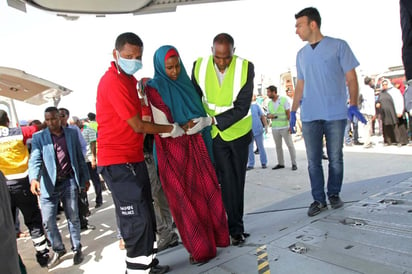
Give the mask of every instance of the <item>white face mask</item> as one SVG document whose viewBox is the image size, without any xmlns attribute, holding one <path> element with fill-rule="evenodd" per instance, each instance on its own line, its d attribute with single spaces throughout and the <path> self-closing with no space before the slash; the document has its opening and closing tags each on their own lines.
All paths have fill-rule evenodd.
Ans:
<svg viewBox="0 0 412 274">
<path fill-rule="evenodd" d="M 126 74 L 131 75 L 135 74 L 136 72 L 142 68 L 142 64 L 141 60 L 135 59 L 126 59 L 121 57 L 119 52 L 117 51 L 116 50 L 117 58 L 117 63 L 120 67 Z"/>
</svg>

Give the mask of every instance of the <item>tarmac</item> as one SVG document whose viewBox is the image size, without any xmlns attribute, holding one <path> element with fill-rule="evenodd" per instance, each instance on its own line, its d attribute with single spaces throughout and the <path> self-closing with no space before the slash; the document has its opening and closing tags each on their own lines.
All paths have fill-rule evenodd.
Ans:
<svg viewBox="0 0 412 274">
<path fill-rule="evenodd" d="M 341 195 L 346 204 L 342 209 L 328 210 L 314 217 L 308 217 L 306 213 L 308 206 L 312 202 L 304 143 L 302 139 L 295 142 L 298 170 L 292 172 L 289 154 L 284 143 L 286 168 L 277 170 L 270 169 L 277 164 L 275 147 L 270 132 L 264 143 L 268 156 L 268 168 L 262 170 L 258 154 L 254 169 L 247 172 L 245 192 L 245 228 L 251 235 L 242 247 L 232 246 L 218 250 L 217 257 L 207 263 L 200 265 L 189 265 L 189 255 L 182 245 L 162 251 L 158 255 L 161 264 L 168 264 L 171 268 L 170 273 L 208 273 L 212 274 L 247 273 L 412 273 L 412 162 L 412 146 L 383 146 L 381 136 L 372 136 L 375 146 L 367 149 L 360 146 L 344 146 L 344 183 Z M 95 209 L 93 187 L 88 192 L 91 214 L 88 221 L 97 229 L 82 231 L 81 236 L 85 260 L 79 265 L 73 265 L 73 253 L 69 252 L 62 258 L 62 262 L 53 269 L 41 268 L 35 261 L 34 250 L 30 238 L 22 238 L 17 240 L 19 252 L 27 268 L 28 274 L 52 273 L 125 273 L 125 251 L 119 249 L 116 228 L 114 209 L 110 192 L 104 191 L 103 196 L 104 202 L 102 207 Z M 66 248 L 70 250 L 70 241 L 64 214 L 59 224 Z M 327 160 L 323 161 L 325 175 L 327 179 Z M 382 215 L 385 210 L 395 210 L 399 210 Z M 25 230 L 23 222 L 20 227 Z"/>
</svg>

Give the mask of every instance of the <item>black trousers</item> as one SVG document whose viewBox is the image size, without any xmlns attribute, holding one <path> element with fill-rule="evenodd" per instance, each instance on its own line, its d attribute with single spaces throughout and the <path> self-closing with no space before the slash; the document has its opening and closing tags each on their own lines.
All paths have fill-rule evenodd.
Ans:
<svg viewBox="0 0 412 274">
<path fill-rule="evenodd" d="M 216 164 L 216 172 L 222 191 L 222 197 L 228 218 L 229 233 L 232 236 L 244 233 L 243 217 L 244 209 L 244 190 L 246 173 L 246 169 L 248 158 L 248 147 L 252 140 L 252 130 L 249 133 L 239 138 L 229 142 L 225 141 L 218 135 L 213 139 L 213 151 Z"/>
<path fill-rule="evenodd" d="M 88 218 L 86 217 L 90 216 L 90 212 L 89 207 L 87 192 L 84 190 L 85 191 L 81 191 L 78 196 L 78 205 L 79 217 L 80 221 L 81 229 L 87 229 L 88 222 Z"/>
<path fill-rule="evenodd" d="M 31 193 L 30 189 L 30 185 L 28 177 L 23 178 L 15 180 L 8 180 L 7 185 L 9 190 L 10 196 L 12 216 L 16 216 L 16 209 L 19 208 L 23 215 L 25 225 L 26 225 L 29 230 L 36 252 L 37 261 L 41 262 L 46 259 L 44 257 L 48 252 L 48 250 L 44 228 L 42 222 L 42 218 L 41 213 L 37 199 L 37 197 Z"/>
<path fill-rule="evenodd" d="M 97 204 L 102 204 L 102 185 L 100 179 L 100 178 L 97 172 L 97 168 L 93 169 L 91 163 L 92 162 L 86 162 L 88 169 L 91 181 L 92 181 L 95 192 L 96 197 L 95 202 Z"/>
<path fill-rule="evenodd" d="M 403 115 L 401 118 L 398 118 L 398 124 L 395 133 L 397 136 L 397 140 L 398 144 L 405 145 L 406 145 L 409 143 L 408 132 L 407 127 L 408 129 L 407 120 Z"/>
<path fill-rule="evenodd" d="M 121 164 L 99 167 L 99 171 L 110 188 L 115 206 L 117 215 L 119 219 L 119 226 L 122 238 L 125 242 L 125 246 L 127 251 L 126 260 L 127 269 L 134 270 L 144 270 L 149 269 L 156 262 L 152 261 L 155 257 L 157 250 L 155 230 L 156 230 L 156 223 L 152 199 L 150 182 L 145 162 L 143 161 L 138 163 L 133 163 Z"/>
</svg>

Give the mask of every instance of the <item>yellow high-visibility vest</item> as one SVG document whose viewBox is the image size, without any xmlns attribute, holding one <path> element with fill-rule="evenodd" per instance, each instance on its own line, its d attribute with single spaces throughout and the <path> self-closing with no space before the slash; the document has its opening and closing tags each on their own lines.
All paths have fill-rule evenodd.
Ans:
<svg viewBox="0 0 412 274">
<path fill-rule="evenodd" d="M 275 111 L 274 107 L 274 103 L 272 99 L 268 104 L 268 110 L 270 114 L 276 114 L 277 118 L 276 119 L 272 119 L 271 126 L 273 128 L 280 128 L 289 126 L 289 122 L 285 111 L 284 105 L 287 99 L 284 97 L 279 97 L 279 105 L 277 109 Z"/>
<path fill-rule="evenodd" d="M 28 168 L 29 152 L 26 146 L 23 141 L 23 136 L 21 128 L 11 128 L 0 126 L 0 169 L 8 180 L 24 178 L 28 173 Z"/>
<path fill-rule="evenodd" d="M 247 83 L 248 61 L 239 57 L 234 56 L 226 72 L 225 76 L 221 85 L 220 84 L 214 67 L 213 56 L 204 58 L 200 58 L 196 61 L 195 70 L 195 78 L 203 93 L 202 100 L 203 105 L 208 115 L 213 117 L 234 107 L 233 103 L 236 99 L 241 89 Z M 228 141 L 234 140 L 248 133 L 252 127 L 252 119 L 250 110 L 247 115 L 237 122 L 228 128 L 222 131 L 216 126 L 212 124 L 212 138 L 215 138 L 219 134 L 223 140 Z"/>
</svg>

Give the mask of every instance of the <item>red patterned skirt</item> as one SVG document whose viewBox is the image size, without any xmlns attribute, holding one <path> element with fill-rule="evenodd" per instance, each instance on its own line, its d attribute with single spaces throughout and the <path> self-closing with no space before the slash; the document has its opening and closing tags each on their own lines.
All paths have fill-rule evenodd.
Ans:
<svg viewBox="0 0 412 274">
<path fill-rule="evenodd" d="M 216 256 L 216 247 L 225 247 L 230 245 L 227 218 L 222 200 L 221 191 L 214 168 L 203 140 L 201 134 L 194 135 L 186 135 L 176 138 L 162 138 L 158 135 L 155 135 L 156 147 L 159 173 L 163 188 L 169 203 L 170 209 L 184 245 L 195 261 L 206 261 Z"/>
</svg>

